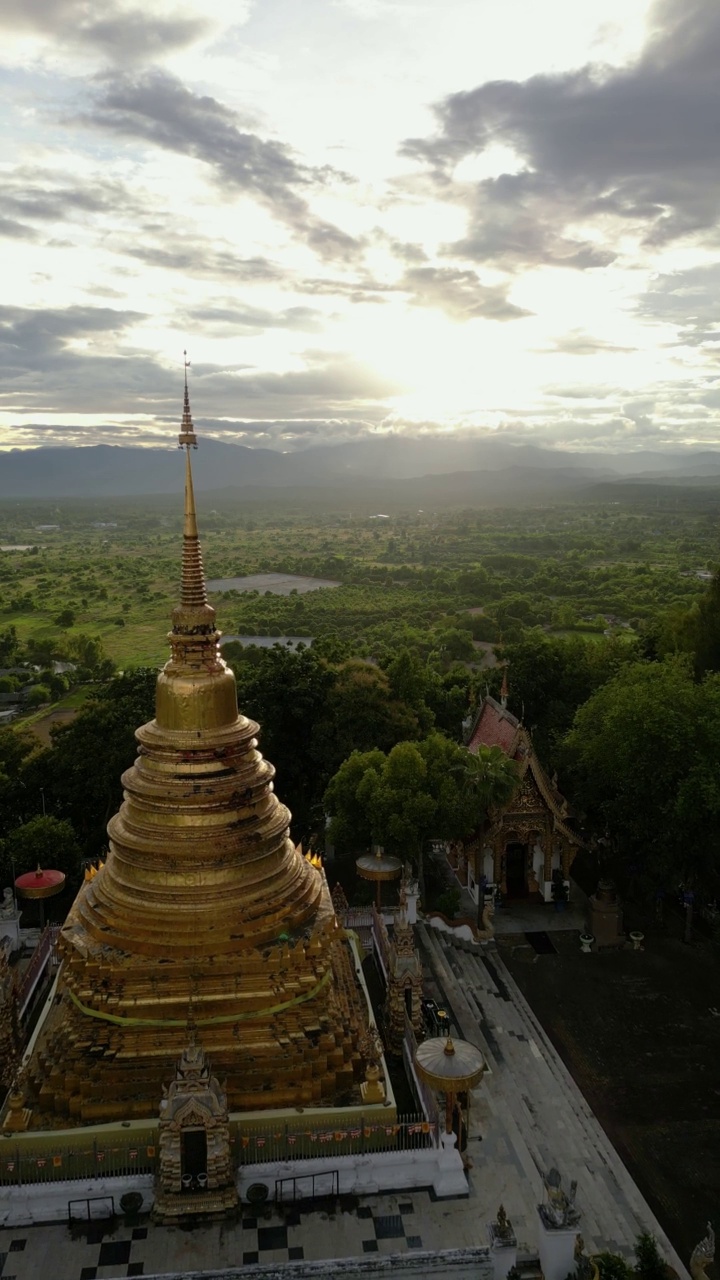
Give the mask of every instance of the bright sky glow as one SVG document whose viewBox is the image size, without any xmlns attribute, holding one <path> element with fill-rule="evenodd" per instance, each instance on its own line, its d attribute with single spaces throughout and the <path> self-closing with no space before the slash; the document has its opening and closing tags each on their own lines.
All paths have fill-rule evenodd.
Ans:
<svg viewBox="0 0 720 1280">
<path fill-rule="evenodd" d="M 714 0 L 503 0 L 181 0 L 136 6 L 133 0 L 7 0 L 0 10 L 0 80 L 5 128 L 0 137 L 0 244 L 3 290 L 0 312 L 0 446 L 171 439 L 180 409 L 183 347 L 191 352 L 194 413 L 206 433 L 281 448 L 395 432 L 488 432 L 578 449 L 662 447 L 697 441 L 720 444 L 718 287 L 720 283 L 720 9 Z"/>
</svg>

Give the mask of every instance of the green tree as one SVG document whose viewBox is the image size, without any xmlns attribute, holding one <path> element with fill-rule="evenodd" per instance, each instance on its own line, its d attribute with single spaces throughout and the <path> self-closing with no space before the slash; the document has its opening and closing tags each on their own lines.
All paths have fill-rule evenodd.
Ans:
<svg viewBox="0 0 720 1280">
<path fill-rule="evenodd" d="M 689 657 L 673 657 L 659 663 L 627 665 L 579 709 L 564 744 L 565 763 L 575 799 L 585 809 L 591 829 L 598 835 L 608 833 L 615 853 L 614 873 L 630 887 L 648 892 L 676 887 L 678 880 L 713 893 L 717 891 L 720 833 L 720 675 L 710 675 L 700 684 L 695 683 Z"/>
<path fill-rule="evenodd" d="M 720 573 L 716 572 L 706 592 L 691 609 L 680 614 L 675 614 L 666 620 L 666 626 L 678 646 L 693 653 L 696 673 L 701 675 L 708 671 L 720 671 Z M 668 645 L 667 634 L 663 641 Z"/>
<path fill-rule="evenodd" d="M 11 662 L 16 659 L 20 647 L 16 627 L 11 625 L 0 632 L 0 665 L 4 665 Z"/>
<path fill-rule="evenodd" d="M 31 687 L 27 696 L 27 706 L 35 708 L 50 701 L 50 690 L 46 685 L 38 684 Z"/>
<path fill-rule="evenodd" d="M 296 838 L 306 838 L 318 816 L 316 809 L 329 774 L 320 775 L 320 758 L 325 746 L 319 726 L 326 718 L 328 697 L 335 682 L 334 672 L 311 648 L 294 653 L 279 645 L 267 650 L 256 649 L 253 661 L 232 662 L 238 682 L 238 700 L 241 711 L 259 723 L 261 751 L 277 770 L 276 789 L 281 800 L 288 805 L 293 815 L 293 828 Z"/>
<path fill-rule="evenodd" d="M 600 1280 L 632 1280 L 633 1270 L 621 1255 L 606 1251 L 592 1256 L 598 1268 Z"/>
<path fill-rule="evenodd" d="M 56 815 L 71 822 L 87 856 L 97 856 L 106 841 L 105 826 L 122 801 L 121 775 L 133 762 L 138 752 L 135 730 L 153 717 L 156 673 L 153 669 L 140 668 L 123 674 L 98 689 L 73 720 L 52 729 L 52 745 L 29 760 L 24 776 L 26 788 L 36 795 L 43 789 L 48 803 Z"/>
<path fill-rule="evenodd" d="M 386 755 L 377 749 L 366 753 L 355 752 L 345 761 L 331 781 L 325 794 L 325 806 L 331 817 L 329 836 L 341 850 L 358 851 L 372 841 L 388 847 L 394 853 L 415 862 L 424 898 L 424 855 L 429 840 L 451 840 L 471 834 L 484 820 L 488 807 L 510 797 L 517 781 L 515 766 L 501 751 L 484 749 L 475 756 L 437 732 L 418 742 L 399 742 Z"/>
<path fill-rule="evenodd" d="M 625 665 L 637 659 L 637 648 L 632 642 L 612 636 L 593 643 L 580 636 L 568 637 L 549 636 L 540 629 L 531 629 L 520 640 L 503 646 L 502 655 L 507 662 L 510 691 L 509 707 L 517 715 L 523 715 L 524 721 L 531 728 L 535 746 L 541 757 L 551 756 L 558 740 L 569 730 L 575 713 L 591 695 Z"/>
<path fill-rule="evenodd" d="M 315 755 L 325 772 L 326 782 L 352 750 L 368 751 L 376 747 L 385 752 L 400 741 L 417 738 L 421 733 L 420 719 L 413 707 L 394 695 L 388 676 L 373 664 L 355 658 L 335 668 L 333 682 L 329 689 L 323 716 L 317 726 Z"/>
<path fill-rule="evenodd" d="M 656 1239 L 651 1233 L 644 1231 L 637 1238 L 635 1244 L 635 1262 L 634 1273 L 638 1280 L 667 1280 L 667 1268 L 664 1260 L 660 1254 Z"/>
<path fill-rule="evenodd" d="M 6 832 L 22 821 L 24 817 L 34 812 L 33 795 L 25 780 L 27 762 L 38 749 L 38 740 L 28 730 L 6 728 L 0 728 L 0 830 Z M 40 800 L 38 792 L 38 806 Z"/>
<path fill-rule="evenodd" d="M 5 841 L 2 855 L 4 879 L 11 875 L 14 863 L 16 876 L 32 870 L 39 866 L 64 872 L 70 882 L 75 883 L 80 877 L 81 851 L 74 829 L 70 823 L 51 816 L 36 815 L 27 822 L 17 827 L 9 833 Z"/>
</svg>

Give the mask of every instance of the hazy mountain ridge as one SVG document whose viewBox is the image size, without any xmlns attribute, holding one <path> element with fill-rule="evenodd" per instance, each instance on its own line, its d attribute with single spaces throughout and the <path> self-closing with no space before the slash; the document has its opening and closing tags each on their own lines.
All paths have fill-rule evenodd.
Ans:
<svg viewBox="0 0 720 1280">
<path fill-rule="evenodd" d="M 561 494 L 598 482 L 674 483 L 711 484 L 720 473 L 720 451 L 686 450 L 607 454 L 554 450 L 485 438 L 479 441 L 385 438 L 331 446 L 323 445 L 297 453 L 282 453 L 205 438 L 193 459 L 197 490 L 313 488 L 357 489 L 363 481 L 380 493 L 391 487 L 400 494 L 406 485 L 429 499 L 434 492 L 521 496 Z M 172 447 L 152 448 L 98 445 L 79 447 L 48 447 L 4 452 L 0 458 L 0 498 L 126 497 L 177 492 L 182 483 L 182 452 Z"/>
</svg>

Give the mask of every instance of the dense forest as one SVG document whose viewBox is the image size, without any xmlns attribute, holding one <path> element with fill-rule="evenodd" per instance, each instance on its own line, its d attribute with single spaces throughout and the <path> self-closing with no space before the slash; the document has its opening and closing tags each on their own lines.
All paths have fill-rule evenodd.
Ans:
<svg viewBox="0 0 720 1280">
<path fill-rule="evenodd" d="M 335 779 L 354 753 L 372 753 L 374 829 L 360 823 L 345 845 L 379 838 L 408 852 L 411 814 L 426 841 L 459 834 L 440 775 L 460 777 L 446 752 L 462 742 L 462 722 L 486 691 L 498 692 L 503 664 L 507 664 L 511 710 L 523 718 L 547 767 L 557 771 L 587 835 L 618 880 L 649 899 L 684 882 L 709 899 L 718 895 L 716 833 L 720 828 L 720 602 L 717 512 L 701 497 L 661 508 L 649 502 L 502 510 L 353 515 L 227 506 L 204 514 L 202 538 L 208 579 L 275 573 L 330 579 L 339 585 L 311 591 L 305 581 L 286 595 L 230 588 L 211 594 L 223 632 L 244 637 L 223 650 L 236 669 L 240 707 L 262 725 L 262 749 L 278 768 L 278 791 L 293 811 L 293 836 L 323 841 L 326 817 L 343 788 Z M 20 706 L 21 718 L 0 731 L 0 869 L 6 884 L 12 872 L 51 858 L 76 879 L 82 861 L 102 855 L 107 820 L 121 800 L 120 774 L 134 759 L 134 728 L 151 716 L 155 671 L 165 657 L 168 616 L 177 594 L 180 518 L 175 506 L 113 502 L 99 515 L 85 505 L 16 503 L 0 506 L 0 696 Z M 463 821 L 469 831 L 509 784 L 496 762 L 486 759 L 481 778 L 463 772 L 461 791 L 476 796 Z M 80 710 L 43 737 L 35 731 L 48 714 L 48 704 Z M 401 764 L 413 784 L 402 794 L 391 789 Z M 289 636 L 305 638 L 297 649 L 286 644 Z M 408 820 L 390 822 L 392 806 Z M 247 639 L 266 637 L 262 649 Z"/>
</svg>

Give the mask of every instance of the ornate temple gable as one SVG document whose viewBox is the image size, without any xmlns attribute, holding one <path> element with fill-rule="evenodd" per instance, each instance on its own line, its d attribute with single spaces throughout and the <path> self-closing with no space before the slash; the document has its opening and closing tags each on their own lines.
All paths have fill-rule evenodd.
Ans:
<svg viewBox="0 0 720 1280">
<path fill-rule="evenodd" d="M 551 816 L 552 828 L 573 846 L 582 847 L 583 841 L 573 828 L 571 813 L 567 802 L 557 787 L 555 781 L 551 781 L 535 753 L 530 733 L 522 723 L 495 699 L 487 695 L 483 700 L 470 727 L 467 742 L 467 749 L 476 754 L 480 746 L 499 746 L 517 765 L 522 784 L 507 809 L 493 816 L 493 830 L 511 825 L 514 814 L 525 821 L 532 815 Z"/>
</svg>

